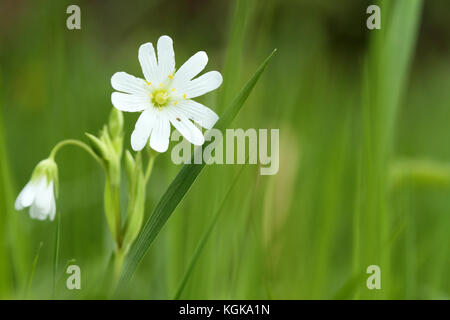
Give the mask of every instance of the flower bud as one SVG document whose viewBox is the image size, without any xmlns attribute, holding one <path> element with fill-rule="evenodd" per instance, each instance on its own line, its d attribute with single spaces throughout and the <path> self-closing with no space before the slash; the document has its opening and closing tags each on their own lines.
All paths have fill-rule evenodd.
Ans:
<svg viewBox="0 0 450 320">
<path fill-rule="evenodd" d="M 105 143 L 101 140 L 95 136 L 91 134 L 87 133 L 85 133 L 89 140 L 91 146 L 94 151 L 100 158 L 105 159 L 108 157 L 107 154 L 107 147 Z"/>
<path fill-rule="evenodd" d="M 122 112 L 115 108 L 112 108 L 111 112 L 109 116 L 109 121 L 108 125 L 109 129 L 109 133 L 113 140 L 117 137 L 122 137 L 123 133 L 123 126 L 124 120 Z"/>
<path fill-rule="evenodd" d="M 30 217 L 34 219 L 44 220 L 48 217 L 53 220 L 56 212 L 55 193 L 58 189 L 58 168 L 56 163 L 51 157 L 40 162 L 39 163 L 34 170 L 30 180 L 22 190 L 16 199 L 15 206 L 16 210 L 21 210 L 27 207 L 30 207 Z"/>
</svg>

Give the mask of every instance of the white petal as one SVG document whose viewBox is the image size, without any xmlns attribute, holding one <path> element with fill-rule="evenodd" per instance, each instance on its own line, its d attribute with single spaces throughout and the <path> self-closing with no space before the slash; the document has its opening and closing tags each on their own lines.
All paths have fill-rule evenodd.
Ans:
<svg viewBox="0 0 450 320">
<path fill-rule="evenodd" d="M 45 218 L 45 214 L 42 213 L 42 209 L 38 207 L 35 203 L 33 203 L 30 208 L 30 217 L 33 219 L 44 220 Z"/>
<path fill-rule="evenodd" d="M 42 215 L 48 215 L 50 212 L 52 205 L 53 200 L 54 202 L 53 186 L 53 182 L 47 183 L 47 179 L 44 177 L 39 183 L 39 188 L 36 194 L 36 197 L 33 205 L 37 206 L 39 209 Z"/>
<path fill-rule="evenodd" d="M 158 66 L 160 78 L 160 82 L 164 81 L 169 75 L 172 75 L 175 70 L 175 60 L 173 47 L 173 43 L 172 39 L 168 36 L 165 35 L 160 37 L 157 44 L 158 56 Z"/>
<path fill-rule="evenodd" d="M 186 83 L 179 89 L 177 87 L 177 92 L 180 94 L 186 94 L 187 98 L 192 98 L 200 96 L 206 93 L 214 90 L 218 88 L 221 84 L 223 80 L 221 74 L 215 70 L 210 72 L 206 73 L 199 77 Z"/>
<path fill-rule="evenodd" d="M 150 107 L 150 97 L 147 95 L 140 95 L 121 93 L 117 92 L 113 92 L 111 96 L 111 100 L 113 105 L 119 110 L 127 112 L 138 112 Z"/>
<path fill-rule="evenodd" d="M 120 91 L 127 93 L 145 96 L 149 94 L 148 84 L 142 79 L 135 77 L 124 72 L 116 72 L 111 79 L 111 84 L 114 89 Z"/>
<path fill-rule="evenodd" d="M 170 121 L 173 125 L 180 133 L 184 137 L 191 143 L 195 145 L 202 145 L 205 141 L 202 133 L 183 113 L 179 111 L 174 107 L 169 110 L 170 112 Z"/>
<path fill-rule="evenodd" d="M 146 43 L 141 45 L 139 49 L 138 56 L 139 61 L 141 65 L 142 71 L 146 80 L 149 82 L 154 83 L 158 82 L 160 77 L 159 78 L 158 66 L 155 51 L 152 43 Z"/>
<path fill-rule="evenodd" d="M 53 196 L 53 183 L 47 184 L 47 178 L 43 175 L 35 184 L 35 192 L 36 192 L 34 201 L 31 205 L 30 210 L 30 217 L 34 219 L 45 220 L 49 213 L 51 208 Z"/>
<path fill-rule="evenodd" d="M 159 112 L 158 110 L 156 117 L 155 125 L 151 133 L 150 142 L 150 147 L 156 151 L 161 153 L 167 151 L 169 143 L 170 131 L 170 122 L 165 112 Z"/>
<path fill-rule="evenodd" d="M 55 217 L 56 211 L 56 206 L 55 199 L 53 196 L 50 210 L 49 215 L 50 220 L 53 221 Z"/>
<path fill-rule="evenodd" d="M 174 78 L 172 85 L 173 88 L 177 88 L 185 82 L 189 81 L 202 71 L 205 67 L 208 61 L 208 56 L 204 51 L 200 51 L 195 54 L 186 61 L 177 71 Z"/>
<path fill-rule="evenodd" d="M 219 118 L 217 114 L 213 111 L 207 107 L 203 105 L 192 100 L 181 100 L 176 107 L 178 110 L 180 112 L 188 118 L 193 120 L 201 126 L 207 129 L 211 129 Z"/>
<path fill-rule="evenodd" d="M 140 115 L 136 123 L 135 128 L 131 136 L 131 143 L 133 150 L 138 151 L 144 148 L 147 142 L 153 127 L 155 121 L 153 108 L 148 108 Z"/>
<path fill-rule="evenodd" d="M 36 191 L 35 187 L 35 183 L 29 181 L 19 194 L 15 202 L 15 209 L 17 210 L 21 210 L 26 207 L 30 206 L 34 200 Z"/>
</svg>

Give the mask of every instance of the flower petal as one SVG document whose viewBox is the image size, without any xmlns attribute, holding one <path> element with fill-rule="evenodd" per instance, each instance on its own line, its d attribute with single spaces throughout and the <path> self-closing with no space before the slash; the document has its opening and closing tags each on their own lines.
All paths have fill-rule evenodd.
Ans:
<svg viewBox="0 0 450 320">
<path fill-rule="evenodd" d="M 53 196 L 50 210 L 49 215 L 50 220 L 53 221 L 55 217 L 56 211 L 56 206 L 55 199 Z"/>
<path fill-rule="evenodd" d="M 159 82 L 164 81 L 168 76 L 173 74 L 175 70 L 175 60 L 173 47 L 173 43 L 172 39 L 168 36 L 164 35 L 159 38 L 157 43 L 158 57 L 158 63 L 159 75 L 160 77 Z"/>
<path fill-rule="evenodd" d="M 160 77 L 159 75 L 158 68 L 155 51 L 152 43 L 146 43 L 141 45 L 139 49 L 138 56 L 139 61 L 141 65 L 142 71 L 146 80 L 151 83 L 154 82 L 158 82 Z"/>
<path fill-rule="evenodd" d="M 113 92 L 111 96 L 111 101 L 114 106 L 119 110 L 127 112 L 137 112 L 142 111 L 147 108 L 151 106 L 150 104 L 150 100 L 149 96 L 121 93 L 117 92 Z"/>
<path fill-rule="evenodd" d="M 219 118 L 217 114 L 213 111 L 207 107 L 203 105 L 192 100 L 182 100 L 176 107 L 180 113 L 184 115 L 188 118 L 193 120 L 201 126 L 207 129 L 211 129 Z"/>
<path fill-rule="evenodd" d="M 144 111 L 139 117 L 136 123 L 135 128 L 131 136 L 131 144 L 134 151 L 138 151 L 144 148 L 147 142 L 155 122 L 153 108 L 149 108 Z"/>
<path fill-rule="evenodd" d="M 156 112 L 156 116 L 155 123 L 153 130 L 151 133 L 150 142 L 150 147 L 156 151 L 161 153 L 167 151 L 169 143 L 170 131 L 170 122 L 165 112 Z"/>
<path fill-rule="evenodd" d="M 47 215 L 43 214 L 42 209 L 37 206 L 36 203 L 33 203 L 30 208 L 30 217 L 33 219 L 44 220 L 46 216 Z"/>
<path fill-rule="evenodd" d="M 214 90 L 218 88 L 222 83 L 223 79 L 220 73 L 216 71 L 212 71 L 207 73 L 206 73 L 199 77 L 195 79 L 188 82 L 178 90 L 177 88 L 179 94 L 186 94 L 186 98 L 192 98 L 200 96 L 206 93 Z"/>
<path fill-rule="evenodd" d="M 141 95 L 144 96 L 149 94 L 148 84 L 142 79 L 133 76 L 125 72 L 116 72 L 111 79 L 111 84 L 114 89 L 120 91 L 131 94 Z"/>
<path fill-rule="evenodd" d="M 48 215 L 50 212 L 54 198 L 53 187 L 53 182 L 47 183 L 47 178 L 43 177 L 39 182 L 38 190 L 36 194 L 36 199 L 35 197 L 34 205 L 38 207 L 39 208 L 42 215 Z"/>
<path fill-rule="evenodd" d="M 35 196 L 36 191 L 34 182 L 30 181 L 25 186 L 19 194 L 15 202 L 15 209 L 17 210 L 21 210 L 26 207 L 28 207 L 33 203 Z"/>
<path fill-rule="evenodd" d="M 205 67 L 208 61 L 208 56 L 204 51 L 200 51 L 195 54 L 191 57 L 178 69 L 176 73 L 172 84 L 172 88 L 176 88 L 183 85 L 183 83 L 189 81 L 202 71 Z"/>
<path fill-rule="evenodd" d="M 170 109 L 170 121 L 173 125 L 180 133 L 184 137 L 191 143 L 195 145 L 201 145 L 205 142 L 202 132 L 181 112 L 174 107 Z"/>
</svg>

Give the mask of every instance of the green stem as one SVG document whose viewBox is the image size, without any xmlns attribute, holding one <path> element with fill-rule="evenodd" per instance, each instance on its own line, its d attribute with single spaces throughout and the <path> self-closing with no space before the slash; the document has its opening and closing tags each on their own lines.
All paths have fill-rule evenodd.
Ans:
<svg viewBox="0 0 450 320">
<path fill-rule="evenodd" d="M 116 244 L 116 249 L 119 250 L 122 244 L 121 231 L 121 222 L 120 199 L 119 186 L 112 183 L 108 175 L 105 182 L 104 207 L 105 213 L 108 224 L 112 237 Z"/>
<path fill-rule="evenodd" d="M 69 145 L 77 146 L 89 153 L 103 168 L 104 166 L 103 162 L 101 159 L 92 149 L 90 146 L 85 143 L 78 140 L 72 139 L 68 139 L 62 141 L 55 145 L 50 154 L 49 158 L 54 159 L 58 151 L 63 147 Z"/>
<path fill-rule="evenodd" d="M 114 256 L 113 276 L 114 290 L 118 283 L 122 270 L 123 266 L 124 258 L 125 260 L 126 253 L 125 251 L 121 249 L 117 249 Z"/>
<path fill-rule="evenodd" d="M 55 299 L 56 295 L 56 285 L 57 281 L 56 281 L 58 265 L 59 257 L 60 237 L 61 218 L 59 213 L 57 213 L 57 222 L 55 236 L 54 260 L 53 263 L 53 299 Z"/>
<path fill-rule="evenodd" d="M 151 154 L 149 156 L 149 160 L 147 166 L 144 178 L 144 179 L 146 185 L 150 177 L 153 167 L 156 156 Z"/>
<path fill-rule="evenodd" d="M 111 185 L 112 191 L 113 200 L 115 209 L 116 229 L 117 235 L 117 245 L 120 250 L 122 243 L 121 230 L 121 226 L 122 222 L 121 221 L 120 200 L 119 187 L 115 185 Z"/>
<path fill-rule="evenodd" d="M 28 298 L 35 271 L 37 264 L 37 263 L 39 259 L 40 251 L 43 245 L 43 242 L 40 242 L 37 252 L 33 261 L 33 262 L 30 274 L 28 281 L 26 290 L 25 297 Z"/>
</svg>

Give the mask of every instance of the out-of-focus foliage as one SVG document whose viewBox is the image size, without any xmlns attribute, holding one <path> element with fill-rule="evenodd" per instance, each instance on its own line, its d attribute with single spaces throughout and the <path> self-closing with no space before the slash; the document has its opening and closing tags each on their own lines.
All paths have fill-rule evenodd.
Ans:
<svg viewBox="0 0 450 320">
<path fill-rule="evenodd" d="M 376 1 L 246 0 L 245 23 L 233 29 L 235 1 L 80 1 L 82 30 L 66 29 L 66 9 L 70 1 L 4 1 L 0 2 L 0 298 L 23 298 L 38 248 L 43 241 L 28 298 L 51 298 L 53 286 L 53 260 L 56 223 L 31 220 L 26 212 L 16 213 L 12 207 L 15 195 L 28 179 L 35 164 L 47 156 L 54 144 L 65 138 L 85 139 L 84 132 L 97 133 L 110 113 L 111 75 L 121 70 L 140 77 L 137 49 L 144 42 L 155 42 L 160 35 L 168 33 L 174 40 L 177 67 L 198 50 L 205 50 L 210 58 L 206 70 L 229 70 L 218 93 L 205 96 L 200 100 L 215 110 L 225 110 L 220 104 L 233 97 L 262 60 L 276 47 L 278 52 L 233 124 L 236 128 L 280 128 L 280 170 L 276 176 L 260 176 L 256 166 L 247 164 L 228 197 L 224 208 L 187 281 L 181 298 L 262 298 L 450 298 L 449 266 L 450 190 L 448 176 L 450 128 L 450 22 L 446 13 L 450 11 L 448 0 L 426 0 L 418 18 L 417 35 L 408 23 L 397 26 L 395 39 L 411 33 L 416 37 L 405 72 L 404 87 L 393 121 L 392 134 L 382 197 L 377 197 L 364 184 L 369 174 L 377 182 L 372 160 L 381 155 L 366 152 L 373 150 L 364 134 L 373 123 L 373 114 L 383 120 L 383 108 L 375 108 L 367 119 L 364 85 L 366 60 L 374 32 L 366 29 L 366 7 Z M 61 215 L 61 233 L 56 298 L 103 298 L 99 290 L 112 249 L 102 205 L 103 179 L 101 172 L 84 153 L 68 148 L 59 157 L 60 186 L 58 210 Z M 173 298 L 194 252 L 241 166 L 240 165 L 207 166 L 154 242 L 135 274 L 131 289 L 118 294 L 125 298 Z M 169 152 L 158 157 L 149 184 L 145 213 L 146 218 L 180 168 L 172 163 Z M 382 275 L 382 290 L 369 292 L 365 286 L 366 258 L 379 265 L 378 252 L 386 253 Z M 73 258 L 82 271 L 82 291 L 70 291 L 65 288 L 65 267 Z M 129 138 L 138 114 L 125 114 L 125 141 Z M 365 231 L 358 228 L 358 219 L 364 219 L 367 211 L 376 223 Z M 383 231 L 383 242 L 360 241 L 362 231 L 377 235 Z M 392 4 L 382 9 L 382 24 L 393 16 Z M 376 81 L 391 84 L 393 77 L 383 70 Z M 401 54 L 393 49 L 383 48 L 386 58 Z M 382 222 L 378 219 L 378 207 L 384 209 Z"/>
</svg>

